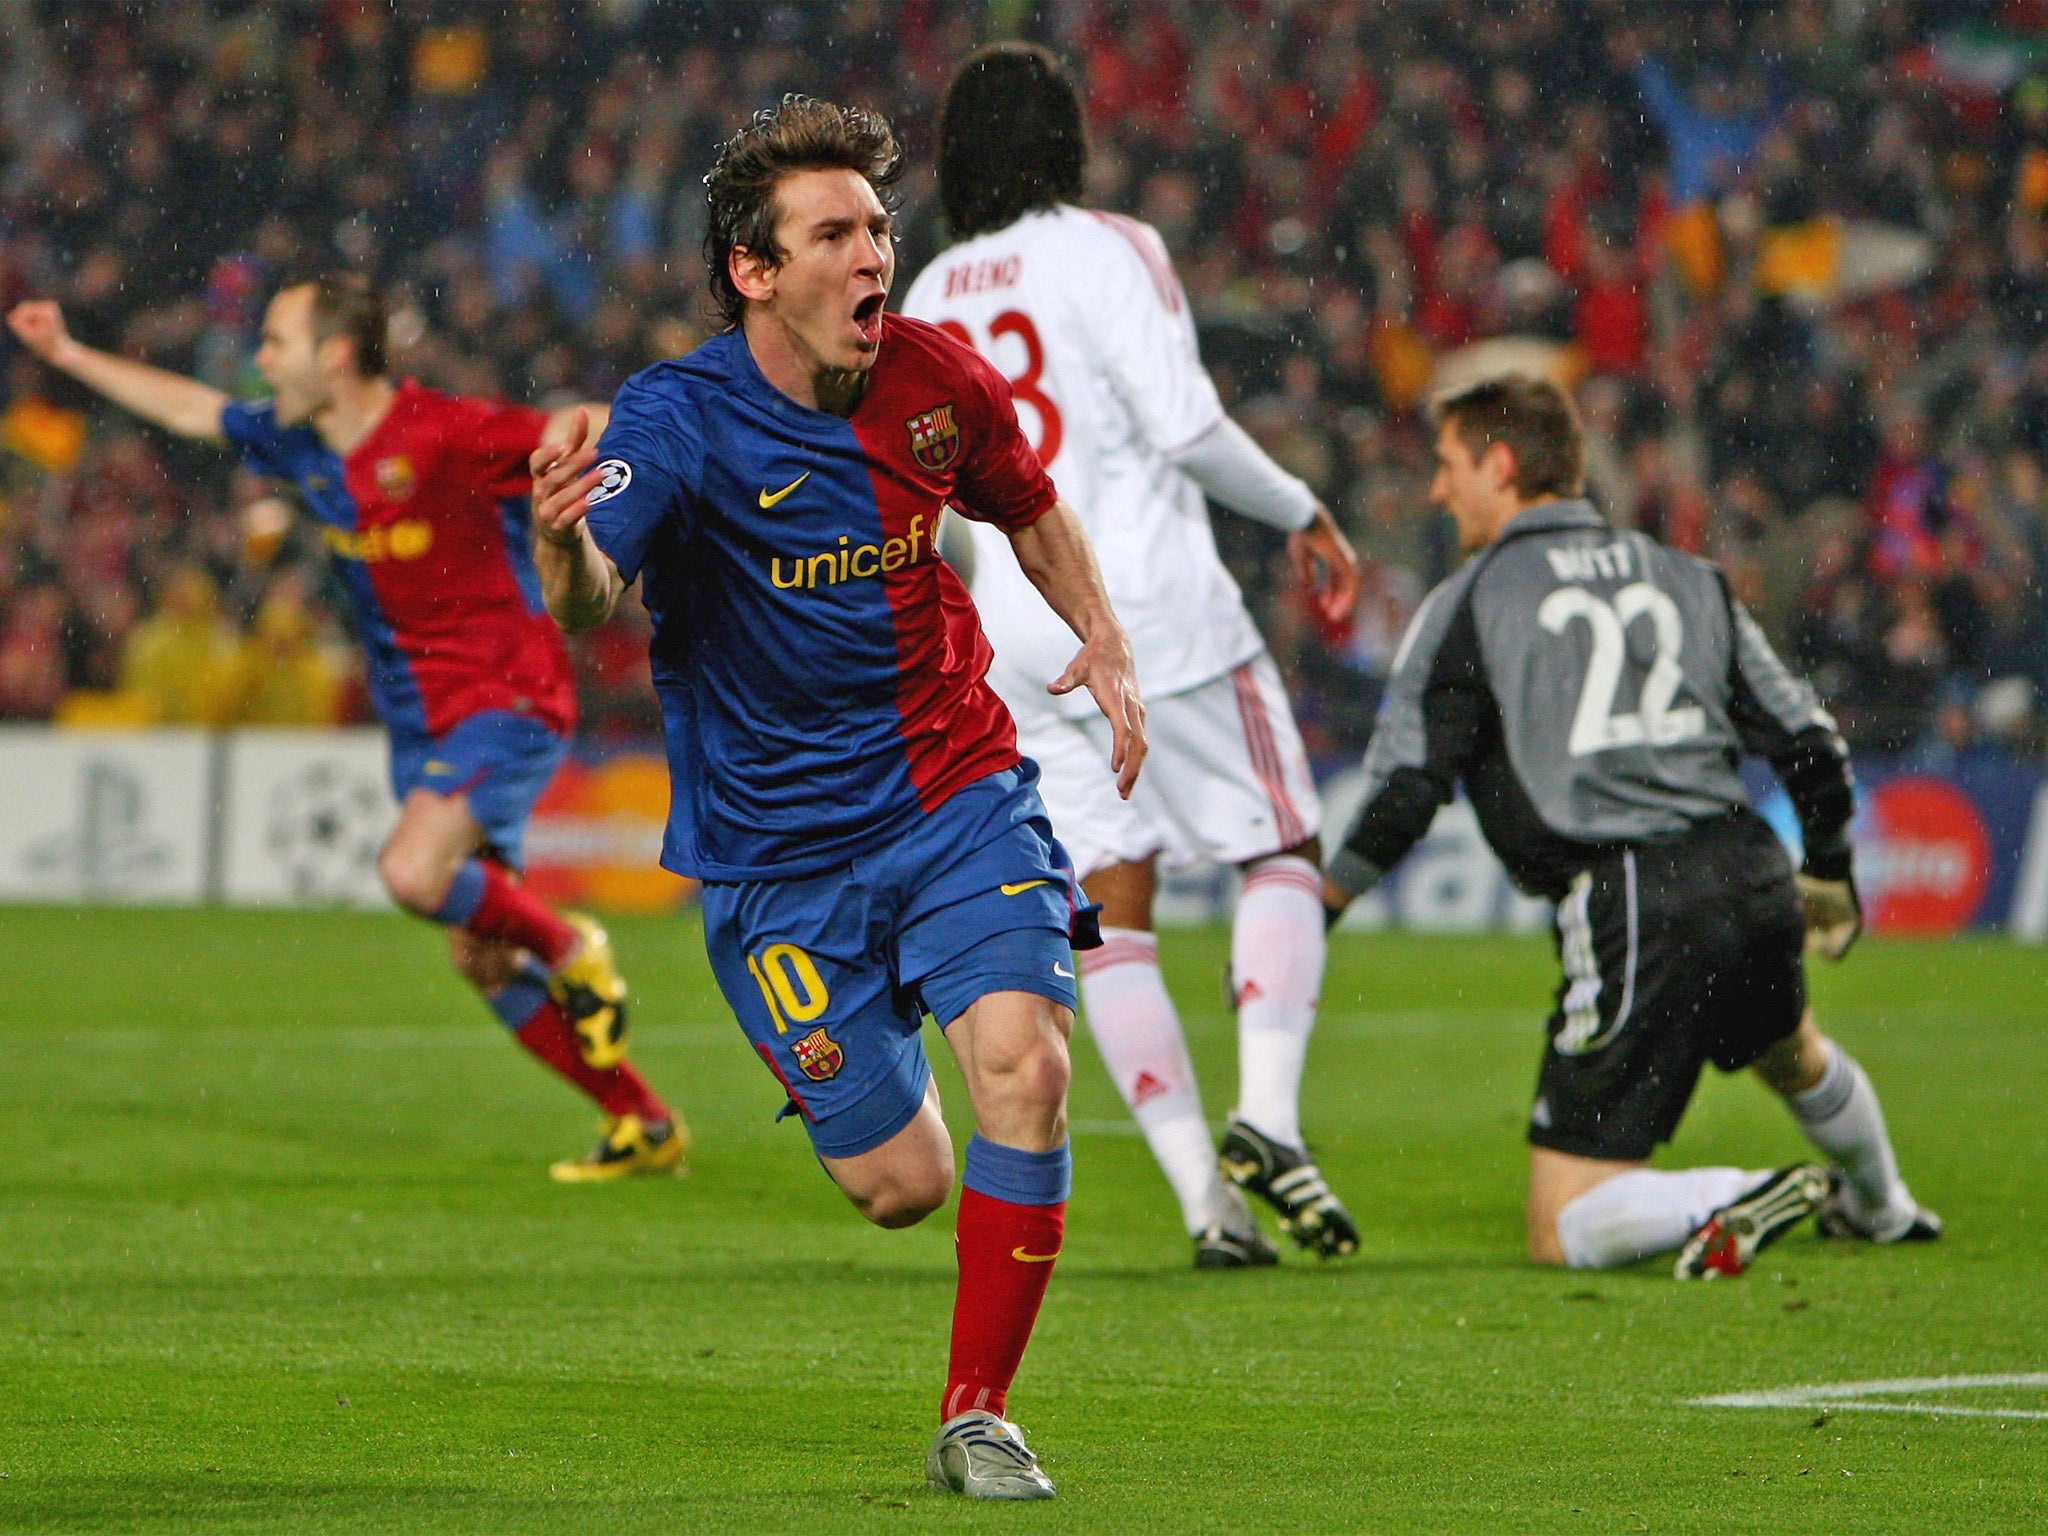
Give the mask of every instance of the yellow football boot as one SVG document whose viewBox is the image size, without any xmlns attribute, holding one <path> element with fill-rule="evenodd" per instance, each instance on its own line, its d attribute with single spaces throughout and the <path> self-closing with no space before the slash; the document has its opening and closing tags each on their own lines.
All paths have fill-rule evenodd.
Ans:
<svg viewBox="0 0 2048 1536">
<path fill-rule="evenodd" d="M 560 1160 L 551 1166 L 550 1175 L 556 1182 L 573 1183 L 608 1181 L 637 1175 L 670 1174 L 680 1177 L 687 1172 L 686 1156 L 689 1146 L 689 1133 L 679 1116 L 667 1125 L 650 1128 L 637 1115 L 627 1114 L 603 1120 L 601 1137 L 591 1152 L 580 1158 Z"/>
<path fill-rule="evenodd" d="M 626 984 L 617 969 L 607 934 L 590 916 L 579 913 L 564 913 L 564 920 L 579 933 L 581 942 L 573 957 L 548 979 L 549 993 L 570 1018 L 584 1062 L 594 1069 L 603 1070 L 616 1066 L 625 1056 L 627 1045 Z"/>
</svg>

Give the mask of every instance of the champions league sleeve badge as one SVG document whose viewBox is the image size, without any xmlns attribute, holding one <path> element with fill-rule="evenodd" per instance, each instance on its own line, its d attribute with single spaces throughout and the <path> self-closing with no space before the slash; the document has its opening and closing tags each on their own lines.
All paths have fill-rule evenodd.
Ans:
<svg viewBox="0 0 2048 1536">
<path fill-rule="evenodd" d="M 599 466 L 600 478 L 597 484 L 588 494 L 588 505 L 594 506 L 621 493 L 630 485 L 632 478 L 632 467 L 623 459 L 614 458 L 603 461 Z"/>
</svg>

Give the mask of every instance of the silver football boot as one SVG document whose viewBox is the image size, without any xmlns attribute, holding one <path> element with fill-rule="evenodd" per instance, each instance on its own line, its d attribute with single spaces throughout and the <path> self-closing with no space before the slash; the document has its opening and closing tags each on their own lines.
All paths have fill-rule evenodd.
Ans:
<svg viewBox="0 0 2048 1536">
<path fill-rule="evenodd" d="M 969 1410 L 946 1421 L 938 1431 L 927 1454 L 927 1482 L 932 1489 L 990 1500 L 1034 1500 L 1055 1498 L 1056 1488 L 1040 1469 L 1017 1426 L 986 1410 Z"/>
</svg>

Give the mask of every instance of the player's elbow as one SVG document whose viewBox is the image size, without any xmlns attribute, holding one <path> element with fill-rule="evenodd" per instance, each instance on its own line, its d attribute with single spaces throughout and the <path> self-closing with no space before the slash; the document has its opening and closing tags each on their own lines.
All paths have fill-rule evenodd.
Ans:
<svg viewBox="0 0 2048 1536">
<path fill-rule="evenodd" d="M 546 607 L 557 628 L 567 635 L 577 635 L 597 627 L 603 622 L 602 618 L 594 618 L 585 607 L 549 592 L 546 597 Z"/>
<path fill-rule="evenodd" d="M 228 401 L 228 396 L 199 387 L 191 398 L 180 398 L 170 403 L 162 414 L 160 423 L 168 432 L 193 440 L 218 443 L 226 441 L 222 414 Z"/>
<path fill-rule="evenodd" d="M 600 627 L 610 618 L 616 600 L 611 593 L 580 593 L 569 589 L 565 586 L 544 589 L 545 606 L 559 629 L 570 635 L 580 634 Z"/>
</svg>

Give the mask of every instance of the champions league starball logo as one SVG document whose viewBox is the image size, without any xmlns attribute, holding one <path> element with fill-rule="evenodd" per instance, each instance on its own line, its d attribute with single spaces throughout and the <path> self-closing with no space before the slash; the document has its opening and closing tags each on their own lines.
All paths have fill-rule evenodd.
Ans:
<svg viewBox="0 0 2048 1536">
<path fill-rule="evenodd" d="M 332 761 L 316 761 L 272 789 L 269 799 L 264 843 L 282 871 L 295 900 L 315 903 L 359 900 L 378 891 L 376 861 L 389 818 L 388 796 L 375 778 Z"/>
<path fill-rule="evenodd" d="M 600 478 L 597 484 L 588 494 L 588 504 L 594 506 L 619 494 L 630 485 L 632 478 L 632 468 L 624 460 L 615 458 L 603 461 L 599 466 Z"/>
</svg>

